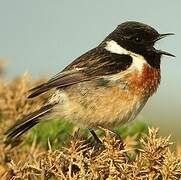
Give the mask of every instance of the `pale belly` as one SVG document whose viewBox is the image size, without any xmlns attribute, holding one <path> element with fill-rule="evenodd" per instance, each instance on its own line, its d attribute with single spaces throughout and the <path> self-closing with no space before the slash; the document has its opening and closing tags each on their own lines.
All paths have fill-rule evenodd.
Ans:
<svg viewBox="0 0 181 180">
<path fill-rule="evenodd" d="M 57 95 L 60 100 L 59 104 L 55 107 L 55 111 L 56 116 L 67 119 L 77 125 L 90 128 L 96 128 L 99 126 L 106 128 L 114 128 L 129 121 L 133 120 L 136 116 L 141 110 L 147 101 L 149 97 L 142 97 L 138 96 L 138 93 L 134 93 L 134 91 L 130 91 L 129 88 L 123 86 L 119 84 L 115 85 L 96 85 L 89 82 L 84 82 L 72 86 L 63 90 L 57 91 Z"/>
</svg>

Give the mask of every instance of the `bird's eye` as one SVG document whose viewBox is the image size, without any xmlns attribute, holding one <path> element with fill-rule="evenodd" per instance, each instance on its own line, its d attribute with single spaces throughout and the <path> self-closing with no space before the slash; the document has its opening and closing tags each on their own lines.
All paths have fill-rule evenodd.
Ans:
<svg viewBox="0 0 181 180">
<path fill-rule="evenodd" d="M 137 36 L 133 38 L 135 42 L 139 43 L 142 42 L 142 38 Z"/>
</svg>

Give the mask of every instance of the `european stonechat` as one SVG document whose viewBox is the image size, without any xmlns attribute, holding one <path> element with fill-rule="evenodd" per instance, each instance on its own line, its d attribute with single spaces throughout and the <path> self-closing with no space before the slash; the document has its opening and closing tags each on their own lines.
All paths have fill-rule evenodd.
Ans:
<svg viewBox="0 0 181 180">
<path fill-rule="evenodd" d="M 6 132 L 7 137 L 6 142 L 10 143 L 15 140 L 29 129 L 36 125 L 41 121 L 54 117 L 66 119 L 77 125 L 85 127 L 90 129 L 91 133 L 95 136 L 94 129 L 101 127 L 108 129 L 111 129 L 133 120 L 142 109 L 148 100 L 156 91 L 160 82 L 160 61 L 162 55 L 175 56 L 165 51 L 155 49 L 154 46 L 155 42 L 169 35 L 173 35 L 173 33 L 159 34 L 154 28 L 139 22 L 129 21 L 121 24 L 96 47 L 87 52 L 76 59 L 63 70 L 48 81 L 30 90 L 29 98 L 33 98 L 41 94 L 50 90 L 55 89 L 46 104 L 38 110 L 18 121 Z"/>
</svg>

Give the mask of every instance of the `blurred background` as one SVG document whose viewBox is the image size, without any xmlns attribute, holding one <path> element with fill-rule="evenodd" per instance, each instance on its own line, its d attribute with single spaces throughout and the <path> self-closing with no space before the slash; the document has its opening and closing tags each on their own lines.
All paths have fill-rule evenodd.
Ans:
<svg viewBox="0 0 181 180">
<path fill-rule="evenodd" d="M 23 0 L 15 1 L 5 0 L 7 1 L 0 0 L 0 58 L 8 61 L 7 71 L 6 73 L 7 81 L 27 71 L 31 74 L 32 78 L 37 79 L 44 76 L 49 77 L 57 73 L 77 57 L 83 53 L 99 44 L 117 25 L 125 21 L 130 20 L 140 21 L 151 25 L 161 33 L 174 32 L 176 36 L 171 36 L 161 41 L 157 45 L 159 48 L 175 54 L 177 58 L 163 57 L 162 62 L 162 79 L 160 87 L 157 93 L 148 103 L 137 119 L 142 119 L 155 126 L 161 128 L 161 132 L 166 135 L 172 134 L 173 138 L 181 142 L 181 127 L 180 123 L 181 97 L 181 53 L 179 53 L 181 36 L 181 30 L 180 13 L 181 1 L 177 0 L 173 1 L 168 1 L 162 0 L 158 1 L 154 0 L 149 2 L 144 0 L 135 1 L 127 0 L 114 0 L 116 1 L 94 0 L 89 1 L 79 0 L 74 1 L 66 0 L 56 0 L 52 1 L 46 0 Z"/>
</svg>

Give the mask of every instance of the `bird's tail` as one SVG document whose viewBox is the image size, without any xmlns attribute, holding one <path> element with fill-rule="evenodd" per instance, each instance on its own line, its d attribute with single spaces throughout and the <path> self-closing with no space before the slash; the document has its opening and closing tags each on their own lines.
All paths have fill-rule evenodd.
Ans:
<svg viewBox="0 0 181 180">
<path fill-rule="evenodd" d="M 39 123 L 43 116 L 44 116 L 50 113 L 55 104 L 49 104 L 45 106 L 44 106 L 38 110 L 26 116 L 22 119 L 18 121 L 10 128 L 5 132 L 6 137 L 5 142 L 6 145 L 10 144 L 17 140 L 21 135 L 34 126 Z"/>
</svg>

